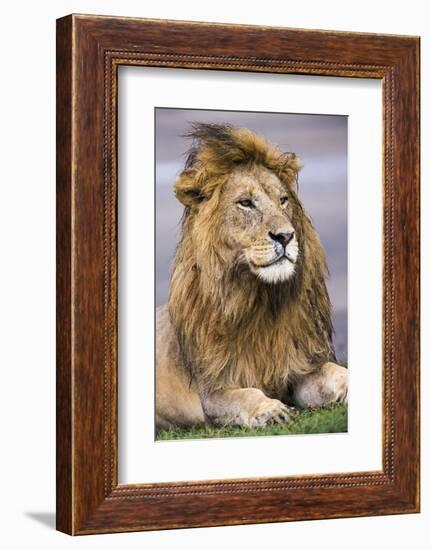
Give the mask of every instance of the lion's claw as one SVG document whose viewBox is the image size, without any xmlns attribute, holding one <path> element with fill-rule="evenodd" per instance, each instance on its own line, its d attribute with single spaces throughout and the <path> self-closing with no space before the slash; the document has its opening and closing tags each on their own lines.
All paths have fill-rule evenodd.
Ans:
<svg viewBox="0 0 431 550">
<path fill-rule="evenodd" d="M 272 424 L 283 424 L 291 421 L 293 416 L 297 413 L 296 409 L 287 406 L 280 401 L 275 399 L 268 399 L 263 403 L 261 404 L 257 413 L 251 417 L 249 423 L 250 427 L 263 427 Z"/>
</svg>

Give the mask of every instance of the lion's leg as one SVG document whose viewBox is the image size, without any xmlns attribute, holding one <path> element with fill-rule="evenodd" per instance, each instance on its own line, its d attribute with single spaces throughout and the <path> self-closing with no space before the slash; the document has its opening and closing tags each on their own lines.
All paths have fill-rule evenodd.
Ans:
<svg viewBox="0 0 431 550">
<path fill-rule="evenodd" d="M 195 384 L 191 379 L 182 362 L 176 336 L 172 328 L 168 310 L 165 305 L 157 309 L 156 354 L 156 430 L 163 429 L 203 424 L 205 420 L 200 398 Z"/>
<path fill-rule="evenodd" d="M 294 385 L 293 392 L 293 403 L 297 406 L 303 408 L 314 408 L 321 407 L 334 402 L 343 403 L 347 402 L 348 386 L 348 369 L 334 363 L 328 362 L 322 366 L 319 370 L 305 376 Z"/>
<path fill-rule="evenodd" d="M 220 390 L 202 397 L 202 402 L 205 413 L 208 419 L 213 423 L 219 425 L 232 425 L 252 427 L 260 427 L 272 423 L 283 423 L 289 421 L 291 417 L 295 412 L 293 408 L 287 406 L 277 399 L 268 398 L 261 390 L 254 388 L 237 388 L 233 389 Z"/>
<path fill-rule="evenodd" d="M 203 424 L 205 420 L 200 398 L 194 383 L 190 383 L 190 379 L 187 374 L 176 367 L 171 369 L 167 364 L 157 369 L 156 388 L 156 425 L 157 429 L 163 429 L 196 425 Z"/>
</svg>

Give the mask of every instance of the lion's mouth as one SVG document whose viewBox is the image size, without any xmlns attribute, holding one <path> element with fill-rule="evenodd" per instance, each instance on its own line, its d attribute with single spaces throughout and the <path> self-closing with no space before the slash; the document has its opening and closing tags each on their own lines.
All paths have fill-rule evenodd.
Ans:
<svg viewBox="0 0 431 550">
<path fill-rule="evenodd" d="M 279 264 L 283 263 L 284 260 L 288 261 L 293 264 L 295 263 L 292 258 L 284 254 L 282 254 L 271 261 L 265 264 L 256 264 L 255 262 L 251 262 L 255 268 L 266 268 Z"/>
</svg>

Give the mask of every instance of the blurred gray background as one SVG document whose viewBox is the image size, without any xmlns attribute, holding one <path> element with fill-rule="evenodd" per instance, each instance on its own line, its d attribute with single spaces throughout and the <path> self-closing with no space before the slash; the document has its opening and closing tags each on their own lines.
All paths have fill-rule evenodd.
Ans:
<svg viewBox="0 0 431 550">
<path fill-rule="evenodd" d="M 190 140 L 180 137 L 189 130 L 190 123 L 194 121 L 231 124 L 240 127 L 246 127 L 263 135 L 283 151 L 295 152 L 300 158 L 303 166 L 299 176 L 299 196 L 305 208 L 309 213 L 320 236 L 326 253 L 330 273 L 328 288 L 333 309 L 333 320 L 335 331 L 334 341 L 338 360 L 347 361 L 347 116 L 220 111 L 155 108 L 156 166 L 156 306 L 167 302 L 171 264 L 179 237 L 180 223 L 183 207 L 176 199 L 173 192 L 173 181 L 183 168 L 187 150 L 191 145 Z"/>
</svg>

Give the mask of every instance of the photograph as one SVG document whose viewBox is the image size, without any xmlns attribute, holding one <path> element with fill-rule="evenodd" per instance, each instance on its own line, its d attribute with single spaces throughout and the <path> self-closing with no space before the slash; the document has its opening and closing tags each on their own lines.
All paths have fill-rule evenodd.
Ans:
<svg viewBox="0 0 431 550">
<path fill-rule="evenodd" d="M 166 108 L 155 107 L 155 337 L 156 341 L 155 440 L 169 440 L 348 432 L 348 303 L 347 299 L 348 159 L 348 116 L 339 115 Z"/>
</svg>

